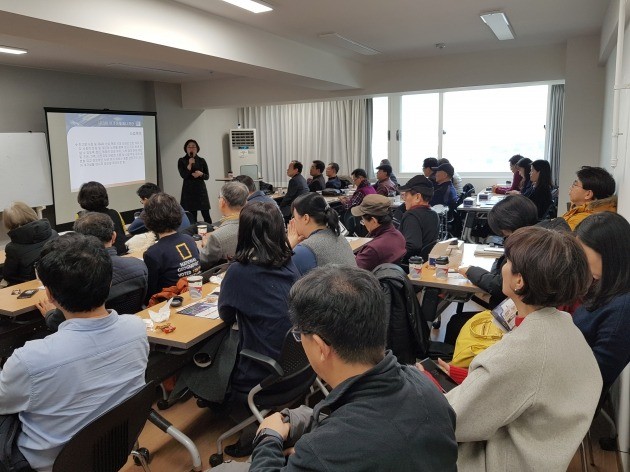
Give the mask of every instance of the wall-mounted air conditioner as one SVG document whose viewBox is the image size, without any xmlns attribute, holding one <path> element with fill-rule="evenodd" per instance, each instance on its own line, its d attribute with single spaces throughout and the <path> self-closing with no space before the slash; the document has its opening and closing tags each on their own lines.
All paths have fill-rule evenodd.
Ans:
<svg viewBox="0 0 630 472">
<path fill-rule="evenodd" d="M 251 166 L 258 166 L 258 147 L 256 129 L 230 129 L 230 135 L 231 157 L 231 170 L 235 176 L 241 174 L 249 175 L 253 178 L 257 178 L 259 171 L 258 167 L 255 168 Z"/>
</svg>

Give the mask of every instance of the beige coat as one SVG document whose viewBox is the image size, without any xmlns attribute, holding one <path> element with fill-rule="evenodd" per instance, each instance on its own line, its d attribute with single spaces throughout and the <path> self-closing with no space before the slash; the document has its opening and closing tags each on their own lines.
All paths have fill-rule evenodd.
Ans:
<svg viewBox="0 0 630 472">
<path fill-rule="evenodd" d="M 580 331 L 575 327 L 570 315 L 552 308 L 545 308 L 528 315 L 520 326 L 476 357 L 471 364 L 468 376 L 462 384 L 448 393 L 447 397 L 457 415 L 456 436 L 459 446 L 458 470 L 462 472 L 473 471 L 565 471 L 591 423 L 601 393 L 602 381 L 598 366 L 591 350 Z"/>
</svg>

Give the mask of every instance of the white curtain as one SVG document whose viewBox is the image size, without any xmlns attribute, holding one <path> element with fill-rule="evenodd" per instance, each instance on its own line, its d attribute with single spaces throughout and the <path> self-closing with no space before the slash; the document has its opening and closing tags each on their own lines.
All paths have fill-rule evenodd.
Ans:
<svg viewBox="0 0 630 472">
<path fill-rule="evenodd" d="M 258 137 L 259 163 L 264 180 L 278 186 L 287 182 L 286 169 L 290 160 L 298 160 L 304 164 L 303 174 L 307 179 L 311 161 L 319 159 L 326 163 L 335 162 L 340 166 L 339 176 L 349 175 L 354 168 L 364 168 L 369 174 L 373 173 L 371 159 L 372 99 L 353 99 L 336 101 L 238 108 L 239 123 L 245 128 L 256 128 Z"/>
</svg>

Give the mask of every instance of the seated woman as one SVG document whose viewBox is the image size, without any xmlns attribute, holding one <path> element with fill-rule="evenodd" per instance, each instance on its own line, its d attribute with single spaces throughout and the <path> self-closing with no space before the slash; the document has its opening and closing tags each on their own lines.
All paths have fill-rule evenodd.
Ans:
<svg viewBox="0 0 630 472">
<path fill-rule="evenodd" d="M 488 214 L 488 224 L 495 234 L 504 238 L 504 244 L 513 232 L 520 228 L 536 224 L 538 220 L 538 213 L 535 204 L 527 198 L 520 195 L 509 195 L 494 206 Z M 490 294 L 490 305 L 492 309 L 505 299 L 502 289 L 502 279 L 501 274 L 502 268 L 506 261 L 505 256 L 501 256 L 494 263 L 490 272 L 482 268 L 474 266 L 459 268 L 459 273 L 465 276 L 474 284 Z"/>
<path fill-rule="evenodd" d="M 45 243 L 58 237 L 56 231 L 52 229 L 47 219 L 39 219 L 35 211 L 24 202 L 13 202 L 3 210 L 3 224 L 7 228 L 10 241 L 5 247 L 6 259 L 4 265 L 2 287 L 32 280 L 36 278 L 34 267 L 35 263 L 39 259 L 41 251 Z"/>
<path fill-rule="evenodd" d="M 505 194 L 513 190 L 519 191 L 520 187 L 520 184 L 522 180 L 522 177 L 518 171 L 517 162 L 524 157 L 518 154 L 513 156 L 509 160 L 509 166 L 510 170 L 513 174 L 512 180 L 510 185 L 504 186 L 497 185 L 493 185 L 492 189 L 494 193 L 499 194 Z"/>
<path fill-rule="evenodd" d="M 512 195 L 516 195 L 520 194 L 528 197 L 533 190 L 532 184 L 530 179 L 531 167 L 532 161 L 528 158 L 523 158 L 518 161 L 516 165 L 518 172 L 522 178 L 519 189 L 506 192 L 508 194 Z"/>
<path fill-rule="evenodd" d="M 309 193 L 299 196 L 292 204 L 292 213 L 293 217 L 290 221 L 288 227 L 288 236 L 289 242 L 294 251 L 293 260 L 301 275 L 304 275 L 313 268 L 331 263 L 345 265 L 356 266 L 355 258 L 351 247 L 347 240 L 340 236 L 339 221 L 336 211 L 332 209 L 321 195 L 314 193 Z"/>
<path fill-rule="evenodd" d="M 620 215 L 609 212 L 601 212 L 588 217 L 576 227 L 575 233 L 586 254 L 594 281 L 582 305 L 576 310 L 573 319 L 576 325 L 584 335 L 594 354 L 599 366 L 603 380 L 603 394 L 607 391 L 630 361 L 630 275 L 630 224 Z"/>
<path fill-rule="evenodd" d="M 116 231 L 117 237 L 114 246 L 119 256 L 127 253 L 127 249 L 125 243 L 127 239 L 126 237 L 125 224 L 119 212 L 113 209 L 108 209 L 109 201 L 107 191 L 105 187 L 100 182 L 90 181 L 82 185 L 77 196 L 77 201 L 83 210 L 78 213 L 77 218 L 87 212 L 97 212 L 109 215 L 114 223 L 114 230 Z"/>
<path fill-rule="evenodd" d="M 611 174 L 604 169 L 600 167 L 583 166 L 577 173 L 577 178 L 573 183 L 569 191 L 569 196 L 571 203 L 571 208 L 562 216 L 573 231 L 579 223 L 591 214 L 605 211 L 616 212 L 617 204 L 617 198 L 614 194 L 615 190 L 615 181 Z"/>
<path fill-rule="evenodd" d="M 351 209 L 353 215 L 361 218 L 361 223 L 369 232 L 367 237 L 374 238 L 362 247 L 356 255 L 356 262 L 359 267 L 370 271 L 379 265 L 385 263 L 398 263 L 406 253 L 406 244 L 405 237 L 393 226 L 390 214 L 390 207 L 391 203 L 389 198 L 381 195 L 367 195 L 360 205 Z"/>
<path fill-rule="evenodd" d="M 552 190 L 551 169 L 548 161 L 542 160 L 535 160 L 531 165 L 530 178 L 533 190 L 528 196 L 529 199 L 535 203 L 537 210 L 539 220 L 542 220 L 546 215 L 552 203 Z"/>
<path fill-rule="evenodd" d="M 578 242 L 570 234 L 536 227 L 519 229 L 507 239 L 505 251 L 507 261 L 503 267 L 503 291 L 515 304 L 518 310 L 517 327 L 507 336 L 477 356 L 472 362 L 466 379 L 446 395 L 457 415 L 456 438 L 459 444 L 458 470 L 534 470 L 565 471 L 590 426 L 600 395 L 602 382 L 597 363 L 581 332 L 576 328 L 569 314 L 556 310 L 555 306 L 570 303 L 586 294 L 591 278 L 586 257 Z"/>
<path fill-rule="evenodd" d="M 144 207 L 144 222 L 146 227 L 158 236 L 158 241 L 146 250 L 143 257 L 148 270 L 148 279 L 146 301 L 148 303 L 152 296 L 160 292 L 164 289 L 176 285 L 180 278 L 198 274 L 201 270 L 199 259 L 199 251 L 195 242 L 190 235 L 178 233 L 182 218 L 179 204 L 175 198 L 165 193 L 156 193 L 149 198 Z"/>
</svg>

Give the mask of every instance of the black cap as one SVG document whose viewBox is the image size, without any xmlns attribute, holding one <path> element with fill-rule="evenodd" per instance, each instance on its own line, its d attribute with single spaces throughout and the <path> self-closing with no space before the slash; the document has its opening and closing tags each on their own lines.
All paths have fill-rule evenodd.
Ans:
<svg viewBox="0 0 630 472">
<path fill-rule="evenodd" d="M 433 184 L 426 176 L 422 175 L 416 175 L 409 180 L 405 185 L 399 186 L 399 190 L 403 192 L 405 191 L 412 190 L 416 191 L 416 192 L 426 196 L 433 196 L 434 192 Z"/>
<path fill-rule="evenodd" d="M 434 172 L 442 171 L 446 172 L 451 178 L 454 174 L 454 167 L 449 163 L 444 163 L 436 167 L 431 167 Z"/>
</svg>

